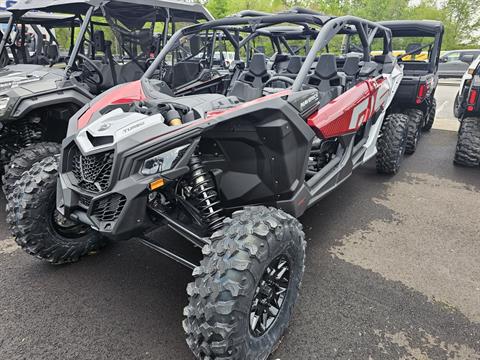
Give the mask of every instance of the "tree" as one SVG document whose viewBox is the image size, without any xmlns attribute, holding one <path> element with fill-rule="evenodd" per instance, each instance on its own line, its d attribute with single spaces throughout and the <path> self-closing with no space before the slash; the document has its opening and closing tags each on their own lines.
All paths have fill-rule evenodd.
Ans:
<svg viewBox="0 0 480 360">
<path fill-rule="evenodd" d="M 479 36 L 477 34 L 480 27 L 480 16 L 478 0 L 446 0 L 444 7 L 447 21 L 448 21 L 448 34 L 452 43 L 470 46 L 477 45 L 478 47 Z"/>
<path fill-rule="evenodd" d="M 207 4 L 208 9 L 215 18 L 221 18 L 225 17 L 229 15 L 229 0 L 209 0 Z"/>
<path fill-rule="evenodd" d="M 349 14 L 376 21 L 398 19 L 421 19 L 440 20 L 445 26 L 445 34 L 442 48 L 446 50 L 464 47 L 480 47 L 480 14 L 478 10 L 478 0 L 419 0 L 415 1 L 407 0 L 234 0 L 198 0 L 204 3 L 216 18 L 222 18 L 246 9 L 273 12 L 284 10 L 297 6 L 306 8 L 332 15 L 344 15 Z"/>
</svg>

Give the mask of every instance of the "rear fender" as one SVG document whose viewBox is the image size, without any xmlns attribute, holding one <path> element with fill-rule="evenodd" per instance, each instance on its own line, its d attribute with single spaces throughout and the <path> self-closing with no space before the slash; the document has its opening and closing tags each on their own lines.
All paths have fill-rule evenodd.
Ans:
<svg viewBox="0 0 480 360">
<path fill-rule="evenodd" d="M 378 113 L 378 117 L 376 121 L 372 126 L 369 136 L 364 146 L 366 149 L 363 159 L 363 163 L 367 162 L 367 161 L 377 154 L 377 150 L 376 146 L 379 134 L 385 118 L 386 114 L 390 107 L 399 87 L 403 77 L 403 67 L 396 66 L 393 72 L 388 76 L 384 76 L 384 91 L 386 91 L 386 99 Z"/>
</svg>

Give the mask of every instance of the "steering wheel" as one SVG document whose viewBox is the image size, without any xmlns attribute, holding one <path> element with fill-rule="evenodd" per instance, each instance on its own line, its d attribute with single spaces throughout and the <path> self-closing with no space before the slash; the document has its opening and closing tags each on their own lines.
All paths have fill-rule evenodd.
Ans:
<svg viewBox="0 0 480 360">
<path fill-rule="evenodd" d="M 279 81 L 288 85 L 287 88 L 293 85 L 295 80 L 288 77 L 279 75 L 274 75 L 276 76 L 273 76 L 269 79 L 268 79 L 264 85 L 264 87 L 268 87 L 268 85 L 276 81 Z"/>
<path fill-rule="evenodd" d="M 94 63 L 91 59 L 84 55 L 79 53 L 76 57 L 83 60 L 82 64 L 76 67 L 82 72 L 82 81 L 90 85 L 96 86 L 100 86 L 104 80 L 102 72 L 98 65 Z"/>
</svg>

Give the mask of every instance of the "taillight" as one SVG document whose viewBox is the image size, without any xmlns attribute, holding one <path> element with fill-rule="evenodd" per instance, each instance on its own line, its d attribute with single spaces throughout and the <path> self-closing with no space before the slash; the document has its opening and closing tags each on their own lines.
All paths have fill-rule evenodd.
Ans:
<svg viewBox="0 0 480 360">
<path fill-rule="evenodd" d="M 424 84 L 420 84 L 418 90 L 416 101 L 417 104 L 421 104 L 424 99 L 426 95 L 427 91 L 427 84 L 423 83 Z"/>
<path fill-rule="evenodd" d="M 467 107 L 467 111 L 471 111 L 470 112 L 474 111 L 476 100 L 477 102 L 478 94 L 478 90 L 476 89 L 472 89 L 469 96 L 468 101 Z"/>
</svg>

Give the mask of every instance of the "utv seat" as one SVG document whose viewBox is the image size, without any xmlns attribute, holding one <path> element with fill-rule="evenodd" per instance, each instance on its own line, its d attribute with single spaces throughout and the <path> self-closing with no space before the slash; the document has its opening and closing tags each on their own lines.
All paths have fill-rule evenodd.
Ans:
<svg viewBox="0 0 480 360">
<path fill-rule="evenodd" d="M 374 61 L 378 64 L 377 68 L 379 74 L 385 73 L 383 74 L 389 74 L 393 71 L 395 58 L 391 55 L 389 54 L 385 54 L 387 55 L 378 55 L 373 58 Z"/>
<path fill-rule="evenodd" d="M 130 82 L 138 80 L 142 77 L 144 73 L 136 63 L 132 62 L 123 65 L 115 64 L 114 67 L 115 75 L 116 73 L 117 84 L 121 84 Z M 99 60 L 95 60 L 96 65 L 101 69 L 103 76 L 103 82 L 99 87 L 101 91 L 107 90 L 115 85 L 113 79 L 110 66 Z"/>
<path fill-rule="evenodd" d="M 199 61 L 182 61 L 177 63 L 171 68 L 169 70 L 165 77 L 165 81 L 173 88 L 186 84 L 198 78 L 201 71 L 201 66 Z"/>
<path fill-rule="evenodd" d="M 292 56 L 289 61 L 287 67 L 284 72 L 281 73 L 282 76 L 285 76 L 295 78 L 298 74 L 299 73 L 303 63 L 302 57 L 300 56 Z"/>
<path fill-rule="evenodd" d="M 416 56 L 420 55 L 422 52 L 422 44 L 420 43 L 409 43 L 406 48 L 405 51 L 405 53 L 411 53 L 410 58 L 411 56 L 412 61 L 414 61 L 416 60 Z"/>
<path fill-rule="evenodd" d="M 343 90 L 342 82 L 343 84 L 345 79 L 337 70 L 336 57 L 332 54 L 322 54 L 319 58 L 314 72 L 307 80 L 307 84 L 318 89 L 320 98 L 320 106 L 323 106 L 341 94 Z"/>
<path fill-rule="evenodd" d="M 359 80 L 365 80 L 369 78 L 375 77 L 379 75 L 378 69 L 378 65 L 377 63 L 372 61 L 368 61 L 363 64 L 358 75 L 359 76 Z"/>
<path fill-rule="evenodd" d="M 271 76 L 267 70 L 266 59 L 264 54 L 258 53 L 254 54 L 250 62 L 249 68 L 241 73 L 233 85 L 229 92 L 228 96 L 236 96 L 239 100 L 244 102 L 256 99 L 262 96 L 264 85 Z"/>
<path fill-rule="evenodd" d="M 269 59 L 267 65 L 267 69 L 275 72 L 280 73 L 285 71 L 287 67 L 289 62 L 290 56 L 286 54 L 280 54 L 276 53 Z"/>
<path fill-rule="evenodd" d="M 292 80 L 295 79 L 299 72 L 302 66 L 303 62 L 303 60 L 301 56 L 292 56 L 282 71 L 278 72 L 278 75 L 292 79 Z M 274 81 L 271 83 L 271 87 L 274 88 L 287 88 L 289 85 L 283 81 L 278 80 L 280 81 Z"/>
<path fill-rule="evenodd" d="M 46 57 L 47 57 L 50 64 L 52 65 L 58 62 L 60 56 L 59 49 L 57 44 L 50 44 L 45 46 L 45 51 Z"/>
<path fill-rule="evenodd" d="M 352 88 L 357 82 L 358 77 L 360 70 L 360 58 L 357 56 L 353 56 L 347 55 L 344 64 L 342 68 L 342 72 L 345 76 L 346 82 L 345 88 L 348 89 Z"/>
</svg>

